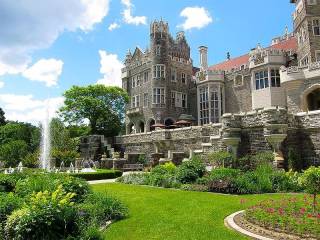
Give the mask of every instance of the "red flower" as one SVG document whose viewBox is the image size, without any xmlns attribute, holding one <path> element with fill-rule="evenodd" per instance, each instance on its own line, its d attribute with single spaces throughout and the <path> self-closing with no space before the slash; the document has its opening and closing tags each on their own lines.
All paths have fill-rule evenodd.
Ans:
<svg viewBox="0 0 320 240">
<path fill-rule="evenodd" d="M 309 213 L 310 214 L 307 214 L 308 219 L 309 218 L 312 218 L 313 216 L 313 215 Z"/>
<path fill-rule="evenodd" d="M 318 219 L 320 219 L 320 212 L 317 216 Z"/>
<path fill-rule="evenodd" d="M 278 211 L 281 216 L 282 214 L 283 216 L 284 212 L 283 208 L 279 208 Z"/>
<path fill-rule="evenodd" d="M 301 208 L 300 211 L 301 214 L 304 214 L 306 210 L 305 208 Z"/>
</svg>

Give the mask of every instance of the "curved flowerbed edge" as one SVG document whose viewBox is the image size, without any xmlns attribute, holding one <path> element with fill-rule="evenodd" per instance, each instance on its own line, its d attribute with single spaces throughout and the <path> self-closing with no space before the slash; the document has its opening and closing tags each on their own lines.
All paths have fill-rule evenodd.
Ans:
<svg viewBox="0 0 320 240">
<path fill-rule="evenodd" d="M 243 210 L 236 212 L 226 217 L 224 220 L 225 225 L 230 228 L 236 231 L 241 233 L 242 234 L 250 237 L 255 239 L 262 240 L 274 240 L 274 239 L 266 237 L 259 235 L 256 234 L 248 231 L 242 228 L 238 225 L 236 224 L 234 220 L 235 216 L 236 216 L 243 213 L 245 211 Z"/>
</svg>

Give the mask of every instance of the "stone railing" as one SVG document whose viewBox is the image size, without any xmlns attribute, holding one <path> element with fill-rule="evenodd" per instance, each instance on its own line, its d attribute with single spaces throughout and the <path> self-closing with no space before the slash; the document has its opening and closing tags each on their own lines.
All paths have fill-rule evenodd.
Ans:
<svg viewBox="0 0 320 240">
<path fill-rule="evenodd" d="M 176 129 L 166 129 L 158 130 L 146 133 L 142 133 L 119 136 L 115 137 L 115 144 L 123 144 L 149 142 L 156 142 L 170 140 L 182 140 L 187 139 L 202 138 L 205 140 L 209 140 L 211 136 L 215 136 L 220 134 L 221 124 L 212 124 L 204 126 L 194 126 Z"/>
<path fill-rule="evenodd" d="M 142 114 L 143 110 L 142 111 L 142 107 L 137 107 L 128 109 L 127 108 L 126 115 L 135 115 Z"/>
</svg>

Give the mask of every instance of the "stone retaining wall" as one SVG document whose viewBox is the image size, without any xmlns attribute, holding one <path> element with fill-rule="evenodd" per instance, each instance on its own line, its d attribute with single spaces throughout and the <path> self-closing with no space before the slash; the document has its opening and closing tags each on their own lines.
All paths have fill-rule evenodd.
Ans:
<svg viewBox="0 0 320 240">
<path fill-rule="evenodd" d="M 181 156 L 183 155 L 188 156 L 194 152 L 203 155 L 213 151 L 224 150 L 228 149 L 225 139 L 236 138 L 240 139 L 237 151 L 238 156 L 242 156 L 268 150 L 273 150 L 274 146 L 268 142 L 267 136 L 281 134 L 287 136 L 279 146 L 286 158 L 290 148 L 297 150 L 305 164 L 307 165 L 316 163 L 320 155 L 320 111 L 316 111 L 307 113 L 300 113 L 295 115 L 289 114 L 286 109 L 273 107 L 245 113 L 235 114 L 227 114 L 223 115 L 221 123 L 202 126 L 195 126 L 184 128 L 169 130 L 159 130 L 148 133 L 127 135 L 116 138 L 116 144 L 121 145 L 125 150 L 126 155 L 134 155 L 145 154 L 149 160 L 155 154 L 160 154 L 164 157 L 174 158 L 174 154 Z"/>
</svg>

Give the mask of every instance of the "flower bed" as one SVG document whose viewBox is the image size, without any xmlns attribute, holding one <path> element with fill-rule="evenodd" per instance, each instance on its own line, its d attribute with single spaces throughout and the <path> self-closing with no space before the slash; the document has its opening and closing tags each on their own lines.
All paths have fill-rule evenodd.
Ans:
<svg viewBox="0 0 320 240">
<path fill-rule="evenodd" d="M 320 213 L 319 209 L 313 210 L 313 195 L 306 195 L 302 197 L 300 196 L 288 198 L 280 200 L 267 200 L 259 203 L 247 209 L 245 215 L 245 219 L 250 222 L 257 225 L 261 226 L 265 228 L 294 234 L 305 237 L 309 237 L 319 239 L 320 237 Z"/>
</svg>

